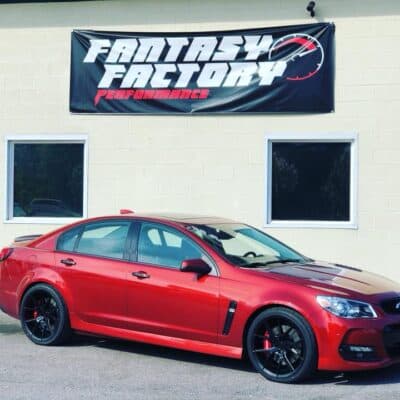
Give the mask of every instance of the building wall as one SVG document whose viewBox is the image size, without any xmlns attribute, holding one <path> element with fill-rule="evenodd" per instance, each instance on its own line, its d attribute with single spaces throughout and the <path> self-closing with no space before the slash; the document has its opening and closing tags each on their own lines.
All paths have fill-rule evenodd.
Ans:
<svg viewBox="0 0 400 400">
<path fill-rule="evenodd" d="M 396 0 L 377 1 L 373 0 L 317 0 L 317 21 L 333 21 L 336 25 L 336 109 L 334 113 L 317 115 L 157 116 L 114 116 L 70 115 L 68 102 L 69 90 L 70 33 L 75 28 L 133 31 L 185 31 L 264 27 L 313 22 L 305 11 L 306 1 L 290 0 L 201 0 L 138 0 L 40 4 L 0 5 L 0 139 L 11 134 L 87 134 L 89 138 L 88 203 L 88 216 L 114 213 L 124 207 L 136 210 L 192 212 L 225 216 L 263 227 L 265 218 L 265 136 L 267 132 L 355 132 L 359 134 L 358 229 L 301 229 L 275 228 L 267 231 L 311 257 L 356 265 L 400 280 L 400 268 L 395 261 L 400 242 L 400 55 L 398 51 L 400 35 L 400 2 Z M 15 235 L 45 232 L 57 226 L 0 223 L 0 243 L 8 244 Z M 4 161 L 0 166 L 0 188 L 4 188 L 6 176 Z M 4 215 L 5 193 L 0 196 L 0 216 Z M 0 154 L 3 158 L 5 143 L 1 141 Z"/>
</svg>

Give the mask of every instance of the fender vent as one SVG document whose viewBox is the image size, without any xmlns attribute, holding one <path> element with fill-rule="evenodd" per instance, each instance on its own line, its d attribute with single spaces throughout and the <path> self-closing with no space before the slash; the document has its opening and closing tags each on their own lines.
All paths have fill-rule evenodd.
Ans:
<svg viewBox="0 0 400 400">
<path fill-rule="evenodd" d="M 229 334 L 233 320 L 237 307 L 237 302 L 232 300 L 229 303 L 226 316 L 222 334 L 226 336 L 227 335 Z"/>
</svg>

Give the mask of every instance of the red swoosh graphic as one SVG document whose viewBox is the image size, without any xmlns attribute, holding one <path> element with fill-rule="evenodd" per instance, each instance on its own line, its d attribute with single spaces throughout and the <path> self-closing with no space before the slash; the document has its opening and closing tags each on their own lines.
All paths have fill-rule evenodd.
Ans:
<svg viewBox="0 0 400 400">
<path fill-rule="evenodd" d="M 304 47 L 308 50 L 314 49 L 316 48 L 315 44 L 311 41 L 307 39 L 300 37 L 294 37 L 285 41 L 276 47 L 275 48 L 274 50 L 276 50 L 282 47 L 292 43 L 297 43 Z"/>
</svg>

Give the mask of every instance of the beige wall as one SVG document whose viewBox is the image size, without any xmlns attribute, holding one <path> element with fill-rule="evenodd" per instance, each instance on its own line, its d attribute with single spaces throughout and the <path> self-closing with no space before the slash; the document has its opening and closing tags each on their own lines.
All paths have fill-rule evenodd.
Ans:
<svg viewBox="0 0 400 400">
<path fill-rule="evenodd" d="M 11 134 L 87 134 L 89 138 L 89 216 L 113 213 L 125 206 L 138 210 L 169 210 L 220 215 L 246 221 L 259 227 L 263 226 L 265 208 L 264 189 L 265 133 L 270 132 L 357 132 L 359 136 L 359 172 L 358 229 L 269 229 L 271 233 L 309 256 L 358 266 L 381 273 L 400 281 L 400 265 L 397 261 L 400 244 L 400 77 L 400 2 L 396 0 L 317 1 L 318 21 L 333 21 L 336 25 L 336 109 L 334 113 L 321 115 L 193 116 L 93 116 L 71 115 L 68 110 L 70 33 L 73 28 L 143 31 L 183 31 L 270 26 L 313 22 L 304 11 L 307 1 L 291 0 L 201 0 L 135 0 L 72 3 L 0 5 L 0 157 L 4 157 L 4 136 Z M 7 244 L 15 235 L 44 232 L 55 226 L 0 223 L 0 243 Z M 4 162 L 0 162 L 0 189 L 4 188 L 5 175 Z M 0 196 L 0 217 L 4 215 L 5 193 Z"/>
</svg>

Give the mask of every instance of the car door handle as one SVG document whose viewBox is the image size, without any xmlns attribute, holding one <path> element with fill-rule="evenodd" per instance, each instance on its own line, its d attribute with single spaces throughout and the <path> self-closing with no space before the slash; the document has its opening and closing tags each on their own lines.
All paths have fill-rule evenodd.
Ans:
<svg viewBox="0 0 400 400">
<path fill-rule="evenodd" d="M 144 271 L 135 271 L 137 272 L 132 272 L 132 275 L 138 278 L 139 279 L 145 279 L 150 278 L 150 275 Z"/>
<path fill-rule="evenodd" d="M 62 259 L 60 262 L 65 265 L 67 266 L 71 266 L 76 265 L 76 263 L 73 259 L 69 258 L 65 259 Z"/>
</svg>

